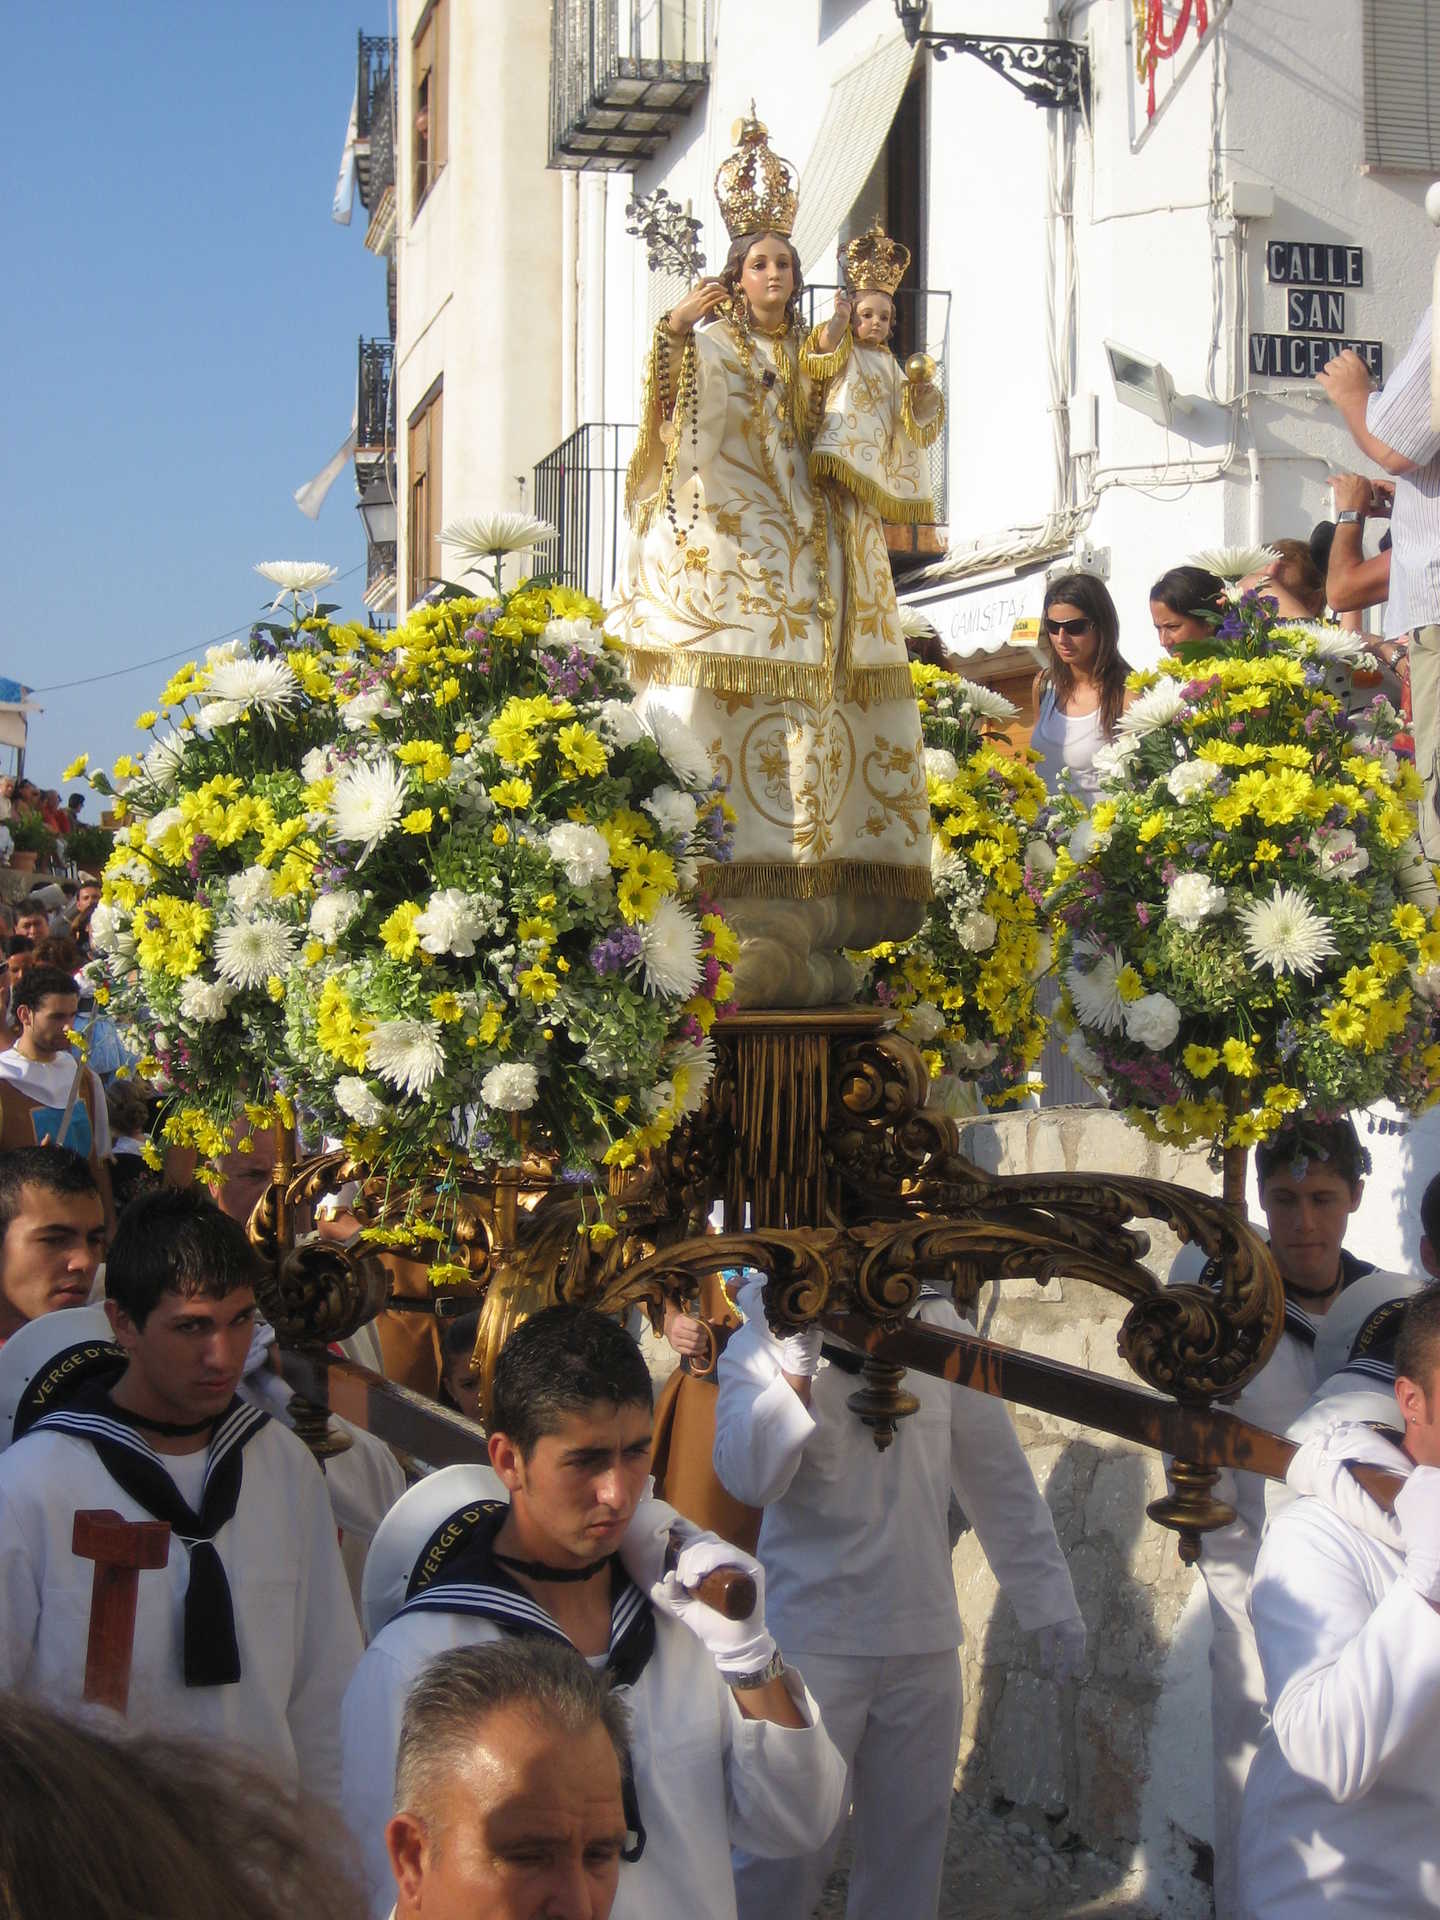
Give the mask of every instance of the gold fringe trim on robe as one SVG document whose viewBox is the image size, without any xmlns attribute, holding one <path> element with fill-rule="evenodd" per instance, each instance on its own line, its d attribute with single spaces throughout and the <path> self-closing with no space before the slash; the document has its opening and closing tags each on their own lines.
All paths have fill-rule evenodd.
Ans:
<svg viewBox="0 0 1440 1920">
<path fill-rule="evenodd" d="M 827 382 L 841 372 L 848 361 L 852 340 L 851 330 L 848 323 L 839 344 L 828 353 L 821 350 L 818 343 L 822 326 L 813 327 L 799 351 L 799 366 L 805 375 L 818 382 Z"/>
<path fill-rule="evenodd" d="M 812 480 L 827 479 L 842 487 L 879 513 L 885 521 L 897 524 L 934 524 L 933 498 L 927 497 L 905 501 L 879 487 L 874 481 L 857 473 L 838 455 L 828 452 L 815 452 L 810 455 L 809 469 Z"/>
<path fill-rule="evenodd" d="M 908 663 L 850 668 L 835 676 L 830 667 L 746 656 L 677 651 L 624 645 L 633 683 L 702 689 L 724 696 L 758 696 L 773 699 L 799 699 L 818 705 L 831 698 L 854 700 L 862 706 L 914 696 Z"/>
<path fill-rule="evenodd" d="M 913 386 L 907 378 L 903 383 L 901 397 L 901 423 L 908 437 L 919 448 L 929 448 L 939 436 L 945 424 L 945 406 L 943 394 L 938 396 L 940 404 L 934 416 L 923 423 L 917 420 L 913 410 Z"/>
<path fill-rule="evenodd" d="M 927 901 L 934 897 L 930 866 L 902 866 L 883 862 L 846 859 L 808 865 L 777 861 L 742 861 L 701 867 L 700 888 L 717 898 L 763 898 L 805 901 L 844 893 Z"/>
</svg>

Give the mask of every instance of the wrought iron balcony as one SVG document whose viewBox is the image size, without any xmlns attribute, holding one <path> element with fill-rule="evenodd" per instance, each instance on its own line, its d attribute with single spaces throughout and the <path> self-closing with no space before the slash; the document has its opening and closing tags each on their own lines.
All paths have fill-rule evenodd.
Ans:
<svg viewBox="0 0 1440 1920">
<path fill-rule="evenodd" d="M 392 541 L 371 543 L 367 548 L 367 576 L 363 599 L 368 609 L 377 613 L 390 612 L 394 610 L 397 588 L 397 543 Z"/>
<path fill-rule="evenodd" d="M 557 577 L 564 584 L 605 601 L 614 585 L 625 528 L 623 505 L 624 478 L 638 431 L 633 424 L 585 423 L 534 467 L 534 512 L 557 529 L 556 537 L 534 551 L 534 571 Z"/>
<path fill-rule="evenodd" d="M 948 376 L 951 294 L 948 290 L 902 287 L 895 293 L 896 323 L 891 345 L 902 364 L 913 352 L 926 351 L 938 362 L 936 382 L 944 399 L 948 418 L 950 403 Z M 946 526 L 948 510 L 948 447 L 950 434 L 943 431 L 925 453 L 929 463 L 936 526 Z M 803 300 L 807 328 L 824 321 L 830 314 L 839 286 L 820 283 L 806 285 Z M 916 529 L 914 539 L 892 543 L 892 558 L 898 561 L 905 552 L 931 554 L 938 549 L 933 539 L 924 539 L 924 529 Z"/>
<path fill-rule="evenodd" d="M 709 0 L 553 0 L 550 81 L 550 167 L 558 169 L 628 171 L 659 148 L 692 108 L 708 82 Z"/>
<path fill-rule="evenodd" d="M 394 78 L 395 39 L 389 37 L 362 35 L 358 36 L 357 123 L 356 163 L 357 187 L 362 206 L 372 215 L 387 189 L 393 187 L 395 176 Z"/>
<path fill-rule="evenodd" d="M 393 377 L 394 341 L 362 338 L 358 342 L 358 374 L 355 460 L 357 469 L 379 463 L 394 449 Z"/>
</svg>

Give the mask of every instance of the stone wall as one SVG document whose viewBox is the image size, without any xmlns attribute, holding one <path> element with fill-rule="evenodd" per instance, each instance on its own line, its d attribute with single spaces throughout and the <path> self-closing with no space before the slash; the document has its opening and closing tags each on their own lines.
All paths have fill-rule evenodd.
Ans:
<svg viewBox="0 0 1440 1920">
<path fill-rule="evenodd" d="M 1114 1859 L 1145 1912 L 1203 1919 L 1212 1911 L 1207 1884 L 1211 1816 L 1207 1617 L 1201 1582 L 1179 1562 L 1175 1539 L 1146 1518 L 1145 1506 L 1165 1490 L 1159 1457 L 1062 1420 L 1013 1408 L 1017 1430 L 1056 1520 L 1090 1638 L 1080 1680 L 1059 1688 L 1041 1676 L 1033 1637 L 1021 1634 L 971 1531 L 962 1536 L 953 1560 L 965 1633 L 966 1724 L 956 1784 L 1007 1817 L 1027 1821 L 1059 1848 L 1084 1844 Z M 1157 1147 L 1103 1109 L 1057 1108 L 972 1123 L 961 1140 L 964 1152 L 992 1173 L 1089 1171 L 1146 1175 L 1215 1192 L 1219 1183 L 1202 1156 Z M 978 1314 L 981 1332 L 1005 1344 L 1134 1382 L 1115 1344 L 1125 1302 L 1084 1282 L 1016 1282 L 982 1291 Z M 1163 1280 L 1178 1243 L 1156 1222 L 1147 1263 Z"/>
</svg>

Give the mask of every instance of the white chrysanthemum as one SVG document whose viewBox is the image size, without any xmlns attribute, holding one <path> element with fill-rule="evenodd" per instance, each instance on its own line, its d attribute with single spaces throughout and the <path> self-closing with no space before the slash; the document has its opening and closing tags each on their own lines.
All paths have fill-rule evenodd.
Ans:
<svg viewBox="0 0 1440 1920">
<path fill-rule="evenodd" d="M 244 637 L 236 637 L 224 642 L 213 645 L 206 649 L 205 666 L 207 670 L 231 663 L 243 657 L 249 658 L 248 643 Z"/>
<path fill-rule="evenodd" d="M 444 1067 L 444 1052 L 439 1036 L 439 1022 L 402 1018 L 378 1023 L 367 1039 L 367 1064 L 397 1091 L 413 1095 L 424 1095 Z"/>
<path fill-rule="evenodd" d="M 177 773 L 183 761 L 185 746 L 185 737 L 177 732 L 171 732 L 156 739 L 144 756 L 142 764 L 145 777 L 155 785 L 163 785 Z"/>
<path fill-rule="evenodd" d="M 1063 1048 L 1071 1063 L 1082 1077 L 1093 1084 L 1103 1082 L 1104 1070 L 1102 1061 L 1078 1031 L 1073 1031 L 1064 1038 Z"/>
<path fill-rule="evenodd" d="M 1192 759 L 1179 762 L 1166 778 L 1166 786 L 1174 799 L 1182 804 L 1197 797 L 1215 783 L 1219 776 L 1219 767 L 1209 760 Z"/>
<path fill-rule="evenodd" d="M 697 804 L 691 795 L 668 785 L 662 785 L 654 790 L 642 803 L 643 810 L 650 814 L 664 832 L 685 841 L 694 832 L 698 818 Z"/>
<path fill-rule="evenodd" d="M 224 1019 L 237 988 L 225 980 L 209 982 L 197 973 L 182 981 L 179 994 L 179 1011 L 182 1019 L 193 1024 L 209 1024 Z"/>
<path fill-rule="evenodd" d="M 252 913 L 256 907 L 273 899 L 274 877 L 269 869 L 258 865 L 251 865 L 238 874 L 230 876 L 227 882 L 227 892 L 231 904 L 242 914 Z"/>
<path fill-rule="evenodd" d="M 700 789 L 709 788 L 714 776 L 714 767 L 709 753 L 698 735 L 664 706 L 653 704 L 637 709 L 643 726 L 655 742 L 663 758 L 684 785 Z"/>
<path fill-rule="evenodd" d="M 336 1103 L 342 1112 L 357 1125 L 369 1127 L 381 1124 L 389 1115 L 389 1107 L 362 1078 L 347 1074 L 336 1081 L 334 1092 Z"/>
<path fill-rule="evenodd" d="M 215 962 L 219 977 L 242 989 L 262 986 L 270 976 L 283 973 L 293 959 L 295 940 L 294 932 L 282 922 L 261 918 L 220 928 L 215 935 Z"/>
<path fill-rule="evenodd" d="M 441 545 L 455 550 L 464 560 L 492 559 L 501 554 L 526 551 L 557 536 L 555 527 L 546 521 L 518 510 L 464 518 L 451 522 L 440 531 Z"/>
<path fill-rule="evenodd" d="M 663 898 L 657 904 L 649 920 L 639 927 L 643 950 L 646 990 L 662 997 L 686 1000 L 697 992 L 702 978 L 701 947 L 701 929 L 695 918 L 674 898 Z"/>
<path fill-rule="evenodd" d="M 998 1054 L 998 1048 L 994 1043 L 978 1040 L 955 1043 L 948 1049 L 951 1059 L 960 1070 L 972 1074 L 981 1073 L 993 1063 Z"/>
<path fill-rule="evenodd" d="M 1299 888 L 1277 886 L 1270 897 L 1242 905 L 1238 912 L 1248 953 L 1278 975 L 1289 972 L 1309 979 L 1319 972 L 1325 958 L 1337 951 L 1328 918 L 1318 912 Z"/>
<path fill-rule="evenodd" d="M 1197 931 L 1205 919 L 1221 914 L 1226 908 L 1227 894 L 1204 874 L 1196 872 L 1179 873 L 1168 888 L 1165 911 L 1168 918 L 1189 932 Z"/>
<path fill-rule="evenodd" d="M 901 634 L 908 639 L 938 638 L 938 632 L 932 620 L 915 605 L 901 601 L 897 609 Z"/>
<path fill-rule="evenodd" d="M 906 1010 L 901 1024 L 908 1038 L 922 1045 L 927 1043 L 944 1029 L 945 1020 L 939 1009 L 930 1001 L 920 1000 Z"/>
<path fill-rule="evenodd" d="M 179 807 L 167 807 L 150 816 L 146 823 L 146 840 L 149 845 L 156 845 L 171 828 L 181 824 L 184 818 L 182 811 Z"/>
<path fill-rule="evenodd" d="M 233 724 L 242 718 L 246 710 L 242 703 L 231 700 L 213 700 L 205 703 L 195 714 L 197 731 L 204 735 L 212 734 L 216 729 Z"/>
<path fill-rule="evenodd" d="M 963 858 L 944 846 L 938 835 L 931 838 L 930 861 L 932 888 L 938 894 L 958 885 L 965 879 L 968 869 Z"/>
<path fill-rule="evenodd" d="M 329 804 L 329 817 L 338 840 L 361 844 L 367 855 L 382 839 L 395 830 L 406 808 L 407 780 L 404 771 L 388 754 L 350 768 L 338 777 Z"/>
<path fill-rule="evenodd" d="M 1142 736 L 1157 729 L 1171 725 L 1183 710 L 1185 705 L 1180 689 L 1174 680 L 1166 678 L 1137 698 L 1118 720 L 1118 728 L 1122 734 Z"/>
<path fill-rule="evenodd" d="M 1056 866 L 1058 857 L 1053 847 L 1044 838 L 1034 837 L 1027 842 L 1024 855 L 1024 867 L 1032 874 L 1042 877 L 1052 872 Z"/>
<path fill-rule="evenodd" d="M 400 710 L 388 687 L 382 683 L 364 689 L 340 706 L 341 723 L 349 732 L 362 732 L 378 719 L 389 719 L 397 717 Z"/>
<path fill-rule="evenodd" d="M 349 889 L 340 889 L 317 897 L 310 911 L 309 926 L 312 933 L 327 944 L 333 944 L 359 914 L 363 904 L 359 894 Z"/>
<path fill-rule="evenodd" d="M 1268 546 L 1236 546 L 1201 550 L 1189 556 L 1187 564 L 1198 567 L 1226 581 L 1235 581 L 1253 574 L 1264 572 L 1281 557 L 1276 550 Z"/>
<path fill-rule="evenodd" d="M 1125 961 L 1098 950 L 1089 941 L 1077 941 L 1074 949 L 1077 959 L 1094 957 L 1087 969 L 1073 963 L 1067 970 L 1065 978 L 1078 1021 L 1085 1027 L 1109 1033 L 1123 1028 L 1125 1004 L 1118 989 L 1117 980 Z"/>
<path fill-rule="evenodd" d="M 587 618 L 557 618 L 550 621 L 545 627 L 542 638 L 548 645 L 576 649 L 584 654 L 593 655 L 603 651 L 603 631 Z"/>
<path fill-rule="evenodd" d="M 1180 1012 L 1175 1002 L 1162 993 L 1151 993 L 1127 1004 L 1124 1020 L 1126 1036 L 1154 1053 L 1162 1051 L 1173 1043 L 1180 1029 Z"/>
<path fill-rule="evenodd" d="M 214 701 L 234 704 L 243 710 L 253 708 L 266 712 L 279 712 L 299 701 L 301 694 L 300 684 L 293 670 L 285 661 L 274 658 L 243 657 L 217 666 L 209 672 L 208 691 Z"/>
<path fill-rule="evenodd" d="M 1083 864 L 1094 852 L 1102 850 L 1109 845 L 1113 830 L 1109 828 L 1096 830 L 1090 820 L 1086 818 L 1080 821 L 1072 831 L 1067 842 L 1067 852 L 1076 865 Z"/>
<path fill-rule="evenodd" d="M 997 933 L 997 922 L 994 915 L 978 909 L 965 915 L 956 926 L 956 934 L 962 947 L 968 951 L 978 953 L 987 952 L 994 944 Z"/>
<path fill-rule="evenodd" d="M 1103 781 L 1122 781 L 1126 779 L 1130 761 L 1140 752 L 1140 742 L 1137 736 L 1130 734 L 1121 734 L 1114 740 L 1097 749 L 1093 756 L 1092 766 Z"/>
<path fill-rule="evenodd" d="M 432 955 L 448 953 L 465 959 L 474 955 L 477 942 L 496 927 L 496 917 L 488 902 L 483 897 L 452 887 L 434 892 L 414 923 L 414 931 L 419 935 L 421 948 Z"/>
<path fill-rule="evenodd" d="M 1341 828 L 1320 828 L 1311 833 L 1308 842 L 1309 850 L 1315 855 L 1322 874 L 1334 878 L 1353 879 L 1370 866 L 1370 853 L 1359 843 L 1353 831 Z"/>
<path fill-rule="evenodd" d="M 943 748 L 925 748 L 924 753 L 924 761 L 927 778 L 942 782 L 948 782 L 955 779 L 959 770 L 959 764 L 954 754 Z"/>
<path fill-rule="evenodd" d="M 551 829 L 544 842 L 551 857 L 562 869 L 571 885 L 584 888 L 608 875 L 610 870 L 609 846 L 604 837 L 597 829 L 573 822 L 564 822 Z"/>
<path fill-rule="evenodd" d="M 316 562 L 270 561 L 256 564 L 255 571 L 280 589 L 272 606 L 277 606 L 286 594 L 314 593 L 337 578 L 337 569 L 332 565 Z"/>
<path fill-rule="evenodd" d="M 328 746 L 317 746 L 310 749 L 303 755 L 299 764 L 299 769 L 302 779 L 308 784 L 316 782 L 328 776 L 332 769 L 331 750 Z"/>
<path fill-rule="evenodd" d="M 1006 697 L 992 689 L 974 682 L 961 676 L 956 693 L 961 702 L 980 718 L 1000 723 L 1007 723 L 1019 713 L 1018 707 Z"/>
<path fill-rule="evenodd" d="M 665 1057 L 665 1067 L 681 1117 L 687 1118 L 699 1111 L 713 1077 L 715 1054 L 713 1042 L 706 1036 L 698 1043 L 683 1040 L 669 1050 Z"/>
<path fill-rule="evenodd" d="M 527 1110 L 535 1104 L 539 1090 L 539 1071 L 532 1063 L 505 1063 L 491 1068 L 483 1078 L 480 1088 L 481 1100 L 490 1108 L 510 1112 Z"/>
<path fill-rule="evenodd" d="M 596 716 L 596 724 L 611 746 L 621 749 L 634 745 L 644 737 L 645 729 L 633 706 L 627 701 L 608 699 L 600 707 Z"/>
<path fill-rule="evenodd" d="M 1329 660 L 1350 660 L 1367 648 L 1368 642 L 1366 634 L 1353 632 L 1336 625 L 1320 621 L 1286 619 L 1272 630 L 1272 638 L 1289 642 L 1311 657 Z"/>
<path fill-rule="evenodd" d="M 91 945 L 100 952 L 126 957 L 134 953 L 134 944 L 129 917 L 111 905 L 102 902 L 95 907 L 89 923 Z"/>
</svg>

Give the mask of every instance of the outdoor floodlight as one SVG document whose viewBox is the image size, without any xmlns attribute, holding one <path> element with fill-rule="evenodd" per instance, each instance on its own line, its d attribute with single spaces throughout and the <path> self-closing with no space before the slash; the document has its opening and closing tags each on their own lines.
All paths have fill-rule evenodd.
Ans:
<svg viewBox="0 0 1440 1920">
<path fill-rule="evenodd" d="M 1185 411 L 1184 405 L 1177 401 L 1173 382 L 1162 363 L 1107 339 L 1104 344 L 1117 399 L 1123 404 L 1169 428 L 1174 410 Z"/>
</svg>

